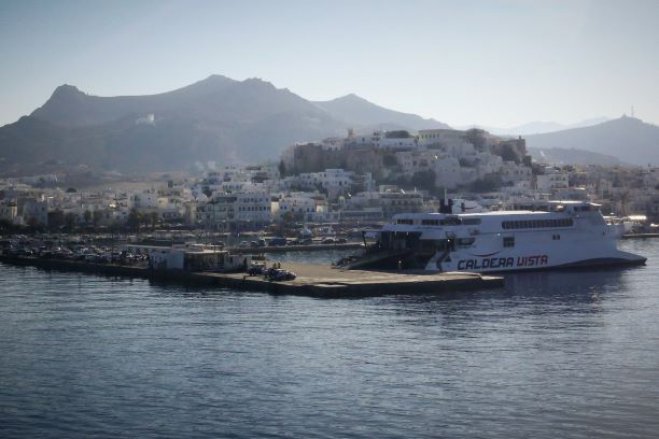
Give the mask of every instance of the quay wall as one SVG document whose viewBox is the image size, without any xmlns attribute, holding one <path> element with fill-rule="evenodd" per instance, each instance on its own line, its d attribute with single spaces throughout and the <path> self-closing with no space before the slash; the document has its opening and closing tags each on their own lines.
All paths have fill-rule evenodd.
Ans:
<svg viewBox="0 0 659 439">
<path fill-rule="evenodd" d="M 247 254 L 260 253 L 280 253 L 296 251 L 312 251 L 335 250 L 349 250 L 360 249 L 364 247 L 363 243 L 346 243 L 344 244 L 318 244 L 296 245 L 276 246 L 254 247 L 248 247 L 244 248 L 236 247 L 231 247 L 230 251 L 233 253 Z"/>
<path fill-rule="evenodd" d="M 638 239 L 653 238 L 657 238 L 659 237 L 659 233 L 628 233 L 630 234 L 625 234 L 620 238 L 623 239 Z"/>
<path fill-rule="evenodd" d="M 247 291 L 258 291 L 278 295 L 297 295 L 321 298 L 348 298 L 378 296 L 392 294 L 424 294 L 495 288 L 504 287 L 503 277 L 483 276 L 472 273 L 416 276 L 399 273 L 388 274 L 388 278 L 382 278 L 381 273 L 372 273 L 364 272 L 357 281 L 341 279 L 341 271 L 322 268 L 322 274 L 303 281 L 295 281 L 273 282 L 258 276 L 249 277 L 244 273 L 188 272 L 180 270 L 153 270 L 142 267 L 81 261 L 0 255 L 0 262 L 12 265 L 25 266 L 32 266 L 48 270 L 68 271 L 111 276 L 148 279 L 157 283 L 177 283 L 190 285 L 209 286 Z"/>
</svg>

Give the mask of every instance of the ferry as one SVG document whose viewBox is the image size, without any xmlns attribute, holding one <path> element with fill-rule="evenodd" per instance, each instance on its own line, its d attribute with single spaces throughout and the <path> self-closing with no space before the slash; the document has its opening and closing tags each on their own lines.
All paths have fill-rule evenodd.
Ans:
<svg viewBox="0 0 659 439">
<path fill-rule="evenodd" d="M 392 221 L 370 235 L 376 243 L 367 246 L 363 255 L 345 260 L 339 265 L 349 269 L 395 269 L 422 270 L 432 272 L 503 272 L 529 270 L 618 265 L 643 265 L 647 258 L 617 249 L 617 241 L 621 234 L 620 225 L 606 224 L 598 204 L 582 201 L 548 201 L 543 211 L 525 210 L 499 211 L 472 213 L 411 213 L 394 215 Z"/>
</svg>

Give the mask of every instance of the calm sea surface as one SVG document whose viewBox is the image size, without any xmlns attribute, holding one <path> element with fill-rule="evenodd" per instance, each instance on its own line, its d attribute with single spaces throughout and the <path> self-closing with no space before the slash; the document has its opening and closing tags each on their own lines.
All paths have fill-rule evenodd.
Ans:
<svg viewBox="0 0 659 439">
<path fill-rule="evenodd" d="M 646 438 L 659 436 L 659 239 L 622 242 L 621 248 L 649 256 L 648 266 L 632 269 L 521 274 L 508 276 L 506 289 L 461 293 L 414 296 L 402 291 L 396 296 L 351 300 L 327 300 L 153 284 L 143 280 L 127 280 L 0 265 L 0 438 L 160 437 L 328 437 L 377 438 L 392 437 L 509 438 Z M 309 256 L 287 255 L 281 258 L 304 258 Z"/>
</svg>

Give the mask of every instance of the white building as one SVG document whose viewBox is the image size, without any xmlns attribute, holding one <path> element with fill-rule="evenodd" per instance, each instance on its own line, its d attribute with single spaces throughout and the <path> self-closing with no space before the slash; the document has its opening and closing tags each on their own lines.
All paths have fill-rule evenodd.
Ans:
<svg viewBox="0 0 659 439">
<path fill-rule="evenodd" d="M 569 178 L 568 173 L 552 167 L 546 167 L 543 175 L 536 175 L 536 187 L 538 191 L 545 193 L 549 193 L 559 189 L 564 189 L 569 187 Z"/>
<path fill-rule="evenodd" d="M 158 207 L 158 200 L 159 196 L 157 192 L 153 190 L 139 192 L 133 193 L 130 197 L 130 206 L 139 209 L 154 209 Z"/>
<path fill-rule="evenodd" d="M 328 208 L 327 201 L 324 195 L 304 192 L 297 192 L 284 195 L 279 198 L 276 209 L 276 213 L 277 219 L 283 219 L 289 212 L 292 216 L 305 221 L 320 222 L 325 220 L 328 212 Z"/>
<path fill-rule="evenodd" d="M 2 201 L 0 204 L 0 220 L 6 221 L 13 224 L 16 220 L 18 213 L 17 206 L 14 201 Z"/>
<path fill-rule="evenodd" d="M 327 194 L 328 198 L 334 200 L 339 196 L 348 193 L 351 189 L 355 181 L 355 173 L 341 169 L 326 169 L 325 171 L 308 173 L 302 173 L 296 176 L 292 176 L 285 179 L 284 183 L 287 188 L 308 191 L 324 190 Z M 369 174 L 367 178 L 371 178 Z"/>
<path fill-rule="evenodd" d="M 213 229 L 226 231 L 238 227 L 242 229 L 248 228 L 248 229 L 265 226 L 271 223 L 272 215 L 271 197 L 268 193 L 260 192 L 241 192 L 230 194 L 224 193 L 220 194 L 216 194 L 206 203 L 199 207 L 198 215 L 203 223 L 208 227 Z"/>
<path fill-rule="evenodd" d="M 418 142 L 421 147 L 440 151 L 457 158 L 466 158 L 472 156 L 476 153 L 474 145 L 465 138 L 465 131 L 446 129 L 432 129 L 430 130 L 420 130 L 418 134 Z"/>
<path fill-rule="evenodd" d="M 28 225 L 37 225 L 44 226 L 48 225 L 48 204 L 43 197 L 39 199 L 31 198 L 22 200 L 22 209 L 20 209 L 20 214 L 22 218 L 22 223 Z"/>
<path fill-rule="evenodd" d="M 462 168 L 460 167 L 460 163 L 458 159 L 454 157 L 447 157 L 442 159 L 436 160 L 433 164 L 433 169 L 436 175 L 435 186 L 450 189 L 454 189 L 463 184 L 464 185 Z"/>
<path fill-rule="evenodd" d="M 521 164 L 517 164 L 512 161 L 507 161 L 502 164 L 501 168 L 500 173 L 503 183 L 509 184 L 512 183 L 514 184 L 522 182 L 530 182 L 532 178 L 532 171 L 530 167 Z"/>
<path fill-rule="evenodd" d="M 433 150 L 410 150 L 408 151 L 399 151 L 395 153 L 396 159 L 404 174 L 411 176 L 420 171 L 433 170 L 435 161 L 445 157 L 445 154 L 439 151 Z"/>
<path fill-rule="evenodd" d="M 376 131 L 370 135 L 355 136 L 347 138 L 347 142 L 354 145 L 373 145 L 378 148 L 387 149 L 416 149 L 420 147 L 416 136 L 412 136 L 409 132 L 401 130 L 402 131 Z"/>
<path fill-rule="evenodd" d="M 487 175 L 492 174 L 496 174 L 500 173 L 503 163 L 503 159 L 496 155 L 491 154 L 487 152 L 482 152 L 476 154 L 475 164 L 476 172 L 478 178 L 482 178 Z"/>
<path fill-rule="evenodd" d="M 260 227 L 270 224 L 271 220 L 271 198 L 269 194 L 264 192 L 244 192 L 236 194 L 235 211 L 237 221 L 249 226 Z"/>
</svg>

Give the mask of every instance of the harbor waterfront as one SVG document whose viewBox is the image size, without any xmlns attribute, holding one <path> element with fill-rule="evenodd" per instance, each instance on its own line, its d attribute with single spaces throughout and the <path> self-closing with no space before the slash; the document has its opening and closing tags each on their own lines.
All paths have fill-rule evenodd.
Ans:
<svg viewBox="0 0 659 439">
<path fill-rule="evenodd" d="M 575 438 L 606 437 L 644 438 L 656 436 L 659 393 L 659 296 L 655 288 L 659 273 L 659 241 L 652 239 L 621 241 L 620 249 L 649 257 L 645 266 L 617 269 L 516 273 L 505 276 L 505 288 L 453 293 L 416 295 L 405 289 L 394 295 L 346 300 L 325 300 L 150 281 L 0 264 L 0 411 L 0 434 L 3 438 L 44 437 L 328 437 Z M 338 260 L 336 251 L 323 253 L 283 253 L 272 256 L 283 263 L 327 263 Z"/>
</svg>

